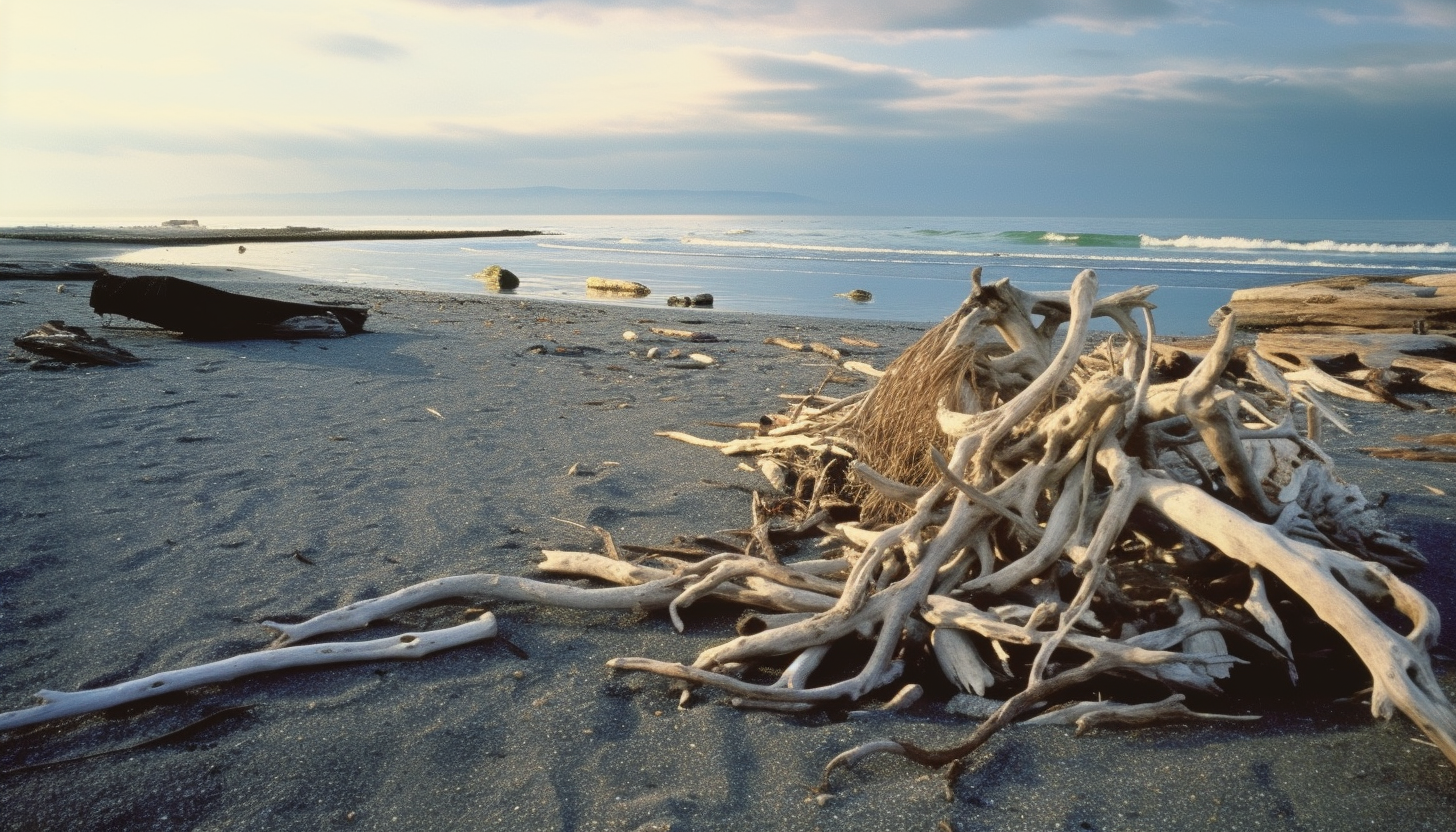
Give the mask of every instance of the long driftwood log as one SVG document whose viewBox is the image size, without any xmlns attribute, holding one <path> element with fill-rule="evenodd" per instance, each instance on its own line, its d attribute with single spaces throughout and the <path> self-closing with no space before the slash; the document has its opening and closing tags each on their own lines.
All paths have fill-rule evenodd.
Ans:
<svg viewBox="0 0 1456 832">
<path fill-rule="evenodd" d="M 755 459 L 767 482 L 752 496 L 750 524 L 710 546 L 620 547 L 603 531 L 605 553 L 546 551 L 543 572 L 595 579 L 612 586 L 589 588 L 490 573 L 440 578 L 291 624 L 273 624 L 280 645 L 359 627 L 417 606 L 452 598 L 524 601 L 579 608 L 663 610 L 679 629 L 694 603 L 706 597 L 753 607 L 734 636 L 686 662 L 624 656 L 608 663 L 615 670 L 655 673 L 673 681 L 684 701 L 717 691 L 735 706 L 793 711 L 883 696 L 896 708 L 920 694 L 914 675 L 939 671 L 958 689 L 1005 699 L 970 735 L 936 749 L 889 738 L 849 749 L 827 763 L 823 789 L 834 772 L 869 755 L 889 753 L 955 773 L 1001 727 L 1080 695 L 1113 676 L 1138 701 L 1080 706 L 1065 716 L 1080 725 L 1233 717 L 1190 710 L 1177 698 L 1185 692 L 1219 695 L 1222 683 L 1251 663 L 1298 682 L 1304 633 L 1323 621 L 1367 670 L 1371 707 L 1378 718 L 1402 713 L 1456 763 L 1456 713 L 1438 685 L 1428 656 L 1440 628 L 1434 606 L 1395 574 L 1421 567 L 1421 554 L 1387 528 L 1356 488 L 1340 481 L 1309 430 L 1326 420 L 1342 424 L 1300 372 L 1235 346 L 1235 316 L 1224 316 L 1217 336 L 1197 361 L 1163 361 L 1155 348 L 1150 286 L 1099 298 L 1093 271 L 1079 273 L 1067 292 L 1030 293 L 1003 281 L 983 285 L 977 269 L 968 299 L 879 374 L 874 388 L 835 400 L 815 392 L 728 442 L 669 432 L 667 437 Z M 850 669 L 825 661 L 832 645 L 865 641 L 864 659 Z M 1122 335 L 1092 342 L 1088 326 L 1093 317 L 1113 320 Z M 1408 619 L 1404 628 L 1390 626 L 1388 609 Z"/>
<path fill-rule="evenodd" d="M 1390 277 L 1355 275 L 1273 286 L 1236 290 L 1228 304 L 1215 315 L 1231 312 L 1237 316 L 1245 327 L 1258 330 L 1292 332 L 1456 332 L 1456 273 L 1420 276 Z"/>
</svg>

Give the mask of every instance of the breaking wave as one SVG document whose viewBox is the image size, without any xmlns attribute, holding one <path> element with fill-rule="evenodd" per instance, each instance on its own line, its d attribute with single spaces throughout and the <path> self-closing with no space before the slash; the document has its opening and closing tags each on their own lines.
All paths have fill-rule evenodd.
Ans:
<svg viewBox="0 0 1456 832">
<path fill-rule="evenodd" d="M 1315 241 L 1290 241 L 1230 236 L 1215 237 L 1187 235 L 1171 238 L 1161 238 L 1142 234 L 1138 238 L 1142 247 L 1229 250 L 1259 250 L 1369 254 L 1456 254 L 1456 246 L 1449 242 L 1435 243 L 1389 242 L 1376 243 L 1335 241 L 1330 239 Z"/>
<path fill-rule="evenodd" d="M 1034 231 L 1007 231 L 997 235 L 1006 241 L 1023 245 L 1043 245 L 1116 248 L 1135 248 L 1143 244 L 1147 237 L 1136 235 L 1070 232 Z"/>
</svg>

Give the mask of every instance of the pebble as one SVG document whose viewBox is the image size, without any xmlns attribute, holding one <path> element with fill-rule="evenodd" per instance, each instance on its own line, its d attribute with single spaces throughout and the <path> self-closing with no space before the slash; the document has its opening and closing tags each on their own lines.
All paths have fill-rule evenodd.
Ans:
<svg viewBox="0 0 1456 832">
<path fill-rule="evenodd" d="M 1002 707 L 1002 701 L 967 693 L 956 694 L 947 704 L 945 708 L 948 712 L 978 719 L 988 718 Z"/>
</svg>

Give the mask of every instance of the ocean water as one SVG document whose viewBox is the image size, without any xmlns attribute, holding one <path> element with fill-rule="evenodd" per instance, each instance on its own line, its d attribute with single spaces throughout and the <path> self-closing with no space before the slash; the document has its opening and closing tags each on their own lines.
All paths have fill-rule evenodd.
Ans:
<svg viewBox="0 0 1456 832">
<path fill-rule="evenodd" d="M 235 245 L 143 249 L 117 258 L 121 262 L 261 268 L 316 282 L 458 292 L 487 291 L 471 274 L 497 263 L 521 277 L 516 296 L 661 307 L 669 295 L 712 293 L 714 312 L 764 312 L 847 318 L 932 322 L 953 311 L 968 293 L 970 269 L 981 265 L 986 282 L 1006 278 L 1030 291 L 1065 289 L 1081 268 L 1095 269 L 1103 293 L 1153 283 L 1158 332 L 1166 334 L 1204 334 L 1209 316 L 1237 289 L 1345 274 L 1388 275 L 1456 271 L 1456 221 L 1217 220 L 1061 218 L 787 216 L 354 216 L 346 217 L 200 217 L 209 228 L 298 225 L 337 228 L 533 229 L 549 232 L 542 237 L 250 245 L 240 254 Z M 653 290 L 646 299 L 589 298 L 583 285 L 588 275 L 639 281 Z M 862 304 L 837 295 L 856 289 L 868 290 L 874 299 Z"/>
</svg>

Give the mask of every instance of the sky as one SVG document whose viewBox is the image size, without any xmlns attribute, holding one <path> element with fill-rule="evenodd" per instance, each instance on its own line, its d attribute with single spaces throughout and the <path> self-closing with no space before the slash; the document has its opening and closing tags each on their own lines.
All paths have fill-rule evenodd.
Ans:
<svg viewBox="0 0 1456 832">
<path fill-rule="evenodd" d="M 212 194 L 322 192 L 360 189 L 566 187 L 784 191 L 809 196 L 831 206 L 923 215 L 1378 218 L 1456 219 L 1456 0 L 454 0 L 0 0 L 0 217 L 37 217 L 147 210 L 182 197 Z"/>
</svg>

